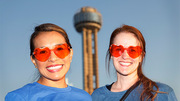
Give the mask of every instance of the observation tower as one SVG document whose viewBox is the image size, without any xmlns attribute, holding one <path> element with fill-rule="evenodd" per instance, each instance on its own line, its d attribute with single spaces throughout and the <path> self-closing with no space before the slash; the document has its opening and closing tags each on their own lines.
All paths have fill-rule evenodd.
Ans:
<svg viewBox="0 0 180 101">
<path fill-rule="evenodd" d="M 83 67 L 84 65 L 83 71 L 84 76 L 83 80 L 84 86 L 84 90 L 88 92 L 91 95 L 94 90 L 95 89 L 99 87 L 99 82 L 98 65 L 98 41 L 97 34 L 100 29 L 102 25 L 102 17 L 100 13 L 94 8 L 90 7 L 82 7 L 74 16 L 74 25 L 77 31 L 78 32 L 82 34 L 83 38 L 83 60 L 84 58 Z M 93 87 L 94 86 L 96 87 Z"/>
</svg>

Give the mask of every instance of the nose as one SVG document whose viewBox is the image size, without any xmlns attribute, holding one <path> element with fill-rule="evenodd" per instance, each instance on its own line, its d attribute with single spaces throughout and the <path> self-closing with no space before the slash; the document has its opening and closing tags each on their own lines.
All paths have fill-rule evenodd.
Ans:
<svg viewBox="0 0 180 101">
<path fill-rule="evenodd" d="M 129 58 L 129 56 L 127 52 L 127 50 L 124 50 L 123 54 L 122 52 L 122 58 L 125 59 Z"/>
<path fill-rule="evenodd" d="M 54 62 L 58 60 L 58 58 L 54 52 L 55 51 L 51 51 L 51 54 L 48 60 L 50 62 Z"/>
</svg>

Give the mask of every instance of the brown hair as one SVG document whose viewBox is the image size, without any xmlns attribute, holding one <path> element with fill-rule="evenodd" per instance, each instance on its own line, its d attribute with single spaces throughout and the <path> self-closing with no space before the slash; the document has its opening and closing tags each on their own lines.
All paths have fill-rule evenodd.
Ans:
<svg viewBox="0 0 180 101">
<path fill-rule="evenodd" d="M 33 55 L 34 48 L 35 50 L 34 43 L 33 42 L 36 37 L 38 36 L 40 32 L 46 32 L 55 31 L 62 35 L 65 39 L 66 43 L 70 46 L 71 49 L 72 47 L 69 40 L 68 36 L 64 29 L 54 24 L 48 23 L 44 23 L 46 24 L 42 24 L 40 25 L 35 27 L 34 32 L 31 36 L 30 41 L 30 55 Z M 34 56 L 33 57 L 34 59 Z"/>
<path fill-rule="evenodd" d="M 140 97 L 141 101 L 144 101 L 146 98 L 146 100 L 151 99 L 151 101 L 154 101 L 155 97 L 156 98 L 158 91 L 159 93 L 159 88 L 156 83 L 145 76 L 142 71 L 142 64 L 145 56 L 146 50 L 146 44 L 143 36 L 141 32 L 136 28 L 132 26 L 124 25 L 123 26 L 115 29 L 112 33 L 110 39 L 109 48 L 110 47 L 112 43 L 113 44 L 114 39 L 116 36 L 117 35 L 122 32 L 129 32 L 131 33 L 139 40 L 141 48 L 142 48 L 142 53 L 141 58 L 142 56 L 142 61 L 139 63 L 138 68 L 138 72 L 137 70 L 138 76 L 140 80 L 143 85 L 143 90 Z M 108 47 L 108 50 L 106 56 L 106 60 L 108 65 L 105 66 L 108 66 L 108 71 L 109 71 L 111 56 L 109 49 Z M 152 87 L 156 87 L 157 89 L 156 91 L 152 89 L 154 88 Z"/>
</svg>

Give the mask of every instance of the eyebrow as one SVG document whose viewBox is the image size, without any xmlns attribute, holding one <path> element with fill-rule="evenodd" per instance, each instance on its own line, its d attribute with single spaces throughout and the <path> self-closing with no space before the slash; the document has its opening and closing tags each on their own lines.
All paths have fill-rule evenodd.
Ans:
<svg viewBox="0 0 180 101">
<path fill-rule="evenodd" d="M 53 45 L 55 46 L 64 44 L 66 43 L 62 43 L 60 44 Z"/>
<path fill-rule="evenodd" d="M 63 43 L 54 45 L 52 46 L 56 46 L 61 45 L 66 43 Z M 41 46 L 43 47 L 38 47 L 41 49 L 46 48 L 46 46 Z M 48 47 L 47 46 L 47 48 L 48 48 Z"/>
</svg>

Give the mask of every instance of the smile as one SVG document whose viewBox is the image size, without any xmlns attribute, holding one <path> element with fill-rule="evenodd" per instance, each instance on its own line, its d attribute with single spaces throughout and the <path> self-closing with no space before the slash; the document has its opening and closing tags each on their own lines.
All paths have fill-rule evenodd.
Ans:
<svg viewBox="0 0 180 101">
<path fill-rule="evenodd" d="M 53 73 L 56 72 L 60 71 L 63 67 L 63 65 L 51 65 L 47 67 L 47 69 L 48 71 Z"/>
<path fill-rule="evenodd" d="M 126 66 L 127 67 L 131 65 L 133 63 L 127 62 L 119 62 L 121 66 Z"/>
</svg>

